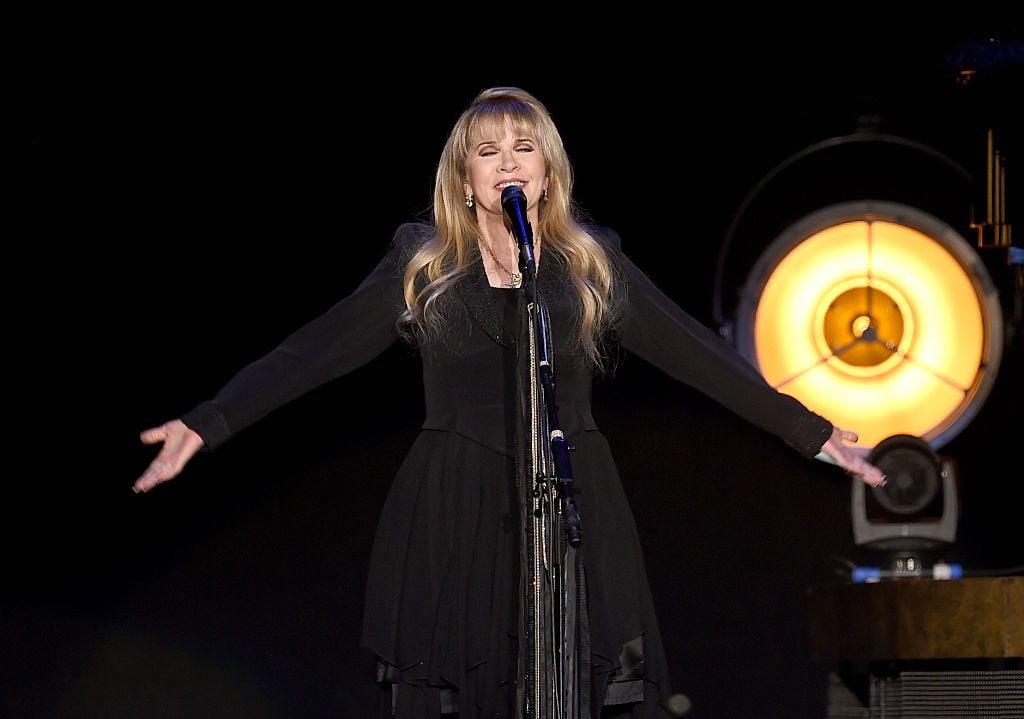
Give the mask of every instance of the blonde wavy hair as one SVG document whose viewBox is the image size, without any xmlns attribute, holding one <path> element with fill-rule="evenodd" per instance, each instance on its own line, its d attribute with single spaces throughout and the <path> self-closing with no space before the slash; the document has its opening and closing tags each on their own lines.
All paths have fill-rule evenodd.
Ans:
<svg viewBox="0 0 1024 719">
<path fill-rule="evenodd" d="M 519 136 L 534 136 L 543 155 L 548 173 L 547 199 L 540 204 L 538 222 L 533 233 L 543 241 L 544 261 L 563 263 L 578 298 L 576 315 L 575 340 L 588 361 L 599 370 L 606 364 L 601 342 L 612 322 L 614 302 L 614 266 L 602 245 L 583 228 L 580 212 L 572 197 L 574 172 L 559 133 L 546 107 L 534 96 L 516 87 L 496 87 L 482 90 L 456 121 L 442 152 L 436 173 L 432 216 L 437 233 L 420 247 L 407 263 L 404 276 L 404 297 L 407 308 L 398 321 L 406 336 L 425 338 L 442 337 L 446 329 L 440 298 L 467 273 L 480 256 L 477 238 L 481 235 L 475 212 L 466 206 L 463 186 L 468 155 L 480 139 L 509 122 Z"/>
</svg>

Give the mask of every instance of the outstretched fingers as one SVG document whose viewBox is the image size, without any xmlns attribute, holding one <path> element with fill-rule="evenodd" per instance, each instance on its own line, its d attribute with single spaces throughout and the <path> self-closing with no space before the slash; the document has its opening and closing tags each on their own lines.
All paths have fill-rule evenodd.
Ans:
<svg viewBox="0 0 1024 719">
<path fill-rule="evenodd" d="M 203 445 L 203 440 L 198 434 L 189 428 L 180 420 L 173 420 L 158 427 L 148 429 L 140 433 L 140 439 L 145 444 L 163 443 L 159 453 L 133 484 L 133 492 L 138 493 L 147 492 L 159 484 L 174 478 L 181 472 L 187 463 Z"/>
<path fill-rule="evenodd" d="M 869 462 L 860 454 L 845 444 L 846 442 L 855 443 L 859 438 L 856 432 L 839 428 L 834 428 L 831 436 L 822 448 L 841 468 L 849 474 L 859 478 L 870 486 L 881 486 L 885 484 L 886 478 L 884 473 L 881 469 Z"/>
</svg>

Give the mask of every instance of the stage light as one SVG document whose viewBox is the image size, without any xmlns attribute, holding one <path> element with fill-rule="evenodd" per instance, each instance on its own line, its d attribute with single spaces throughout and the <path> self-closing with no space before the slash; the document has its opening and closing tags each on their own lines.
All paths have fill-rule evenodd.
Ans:
<svg viewBox="0 0 1024 719">
<path fill-rule="evenodd" d="M 944 445 L 972 420 L 992 389 L 1002 354 L 1003 328 L 998 293 L 980 256 L 955 230 L 937 218 L 915 207 L 887 201 L 862 200 L 825 206 L 792 224 L 771 242 L 752 269 L 740 293 L 734 330 L 736 346 L 773 386 L 792 395 L 839 426 L 855 427 L 860 434 L 859 448 L 866 453 L 894 434 L 919 437 L 935 449 Z"/>
<path fill-rule="evenodd" d="M 1019 247 L 1013 246 L 1005 199 L 1005 171 L 989 130 L 984 193 L 984 218 L 976 221 L 974 207 L 980 193 L 972 176 L 960 163 L 919 141 L 878 132 L 869 122 L 855 133 L 814 143 L 777 164 L 746 196 L 722 240 L 715 277 L 714 315 L 720 330 L 775 388 L 792 395 L 837 425 L 857 430 L 861 438 L 855 449 L 882 466 L 891 480 L 884 488 L 869 488 L 852 478 L 851 509 L 855 544 L 895 552 L 892 570 L 906 576 L 904 561 L 920 570 L 918 552 L 955 541 L 959 511 L 959 478 L 954 460 L 937 452 L 972 422 L 994 388 L 1006 344 L 1021 331 L 1023 284 Z M 958 222 L 978 232 L 977 246 L 967 242 L 951 224 Z"/>
<path fill-rule="evenodd" d="M 959 490 L 956 464 L 951 458 L 941 456 L 923 439 L 909 435 L 893 435 L 881 441 L 867 458 L 887 474 L 886 485 L 868 488 L 863 482 L 852 482 L 851 506 L 854 541 L 857 545 L 875 549 L 905 552 L 925 550 L 955 542 L 959 512 Z"/>
</svg>

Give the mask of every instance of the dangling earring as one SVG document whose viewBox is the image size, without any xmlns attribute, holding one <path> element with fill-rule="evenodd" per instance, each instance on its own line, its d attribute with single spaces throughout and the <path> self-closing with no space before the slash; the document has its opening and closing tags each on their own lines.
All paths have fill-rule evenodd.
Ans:
<svg viewBox="0 0 1024 719">
<path fill-rule="evenodd" d="M 543 202 L 548 200 L 548 190 L 546 187 L 543 191 L 542 198 Z"/>
<path fill-rule="evenodd" d="M 467 193 L 465 196 L 465 202 L 467 207 L 471 209 L 474 207 L 474 199 L 473 195 Z"/>
</svg>

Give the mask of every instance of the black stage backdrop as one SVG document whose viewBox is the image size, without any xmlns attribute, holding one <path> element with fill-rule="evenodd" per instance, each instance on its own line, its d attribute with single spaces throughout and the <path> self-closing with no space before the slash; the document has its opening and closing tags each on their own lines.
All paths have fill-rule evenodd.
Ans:
<svg viewBox="0 0 1024 719">
<path fill-rule="evenodd" d="M 1011 190 L 1019 181 L 1020 129 L 1011 132 L 1011 89 L 1020 95 L 1019 64 L 987 61 L 992 44 L 1019 42 L 1020 19 L 1007 10 L 902 10 L 862 3 L 847 8 L 743 7 L 729 3 L 672 12 L 507 6 L 485 14 L 472 4 L 325 10 L 314 4 L 154 3 L 129 8 L 49 7 L 18 16 L 12 106 L 17 131 L 7 250 L 8 452 L 4 502 L 3 685 L 0 712 L 7 717 L 275 717 L 303 719 L 369 717 L 374 703 L 372 659 L 357 646 L 368 552 L 384 494 L 422 416 L 417 362 L 402 348 L 280 411 L 149 495 L 136 497 L 129 487 L 154 454 L 136 436 L 209 396 L 236 369 L 354 288 L 383 252 L 396 225 L 428 211 L 436 158 L 457 114 L 483 86 L 513 84 L 532 90 L 552 109 L 578 171 L 577 198 L 595 220 L 619 229 L 627 252 L 680 304 L 711 325 L 712 279 L 723 237 L 745 195 L 783 158 L 819 140 L 852 132 L 863 116 L 877 116 L 884 130 L 929 144 L 978 173 L 984 166 L 986 128 L 995 125 L 1008 160 Z M 642 537 L 677 691 L 690 697 L 694 717 L 822 717 L 828 669 L 811 658 L 806 596 L 810 586 L 843 580 L 849 563 L 878 563 L 852 544 L 848 478 L 828 464 L 809 462 L 635 359 L 596 389 L 599 421 L 613 442 Z M 955 457 L 963 482 L 959 542 L 943 557 L 982 571 L 1024 561 L 1019 460 L 1020 347 L 1011 345 L 990 402 L 942 452 Z M 980 66 L 979 83 L 966 87 L 955 80 L 963 65 Z"/>
</svg>

